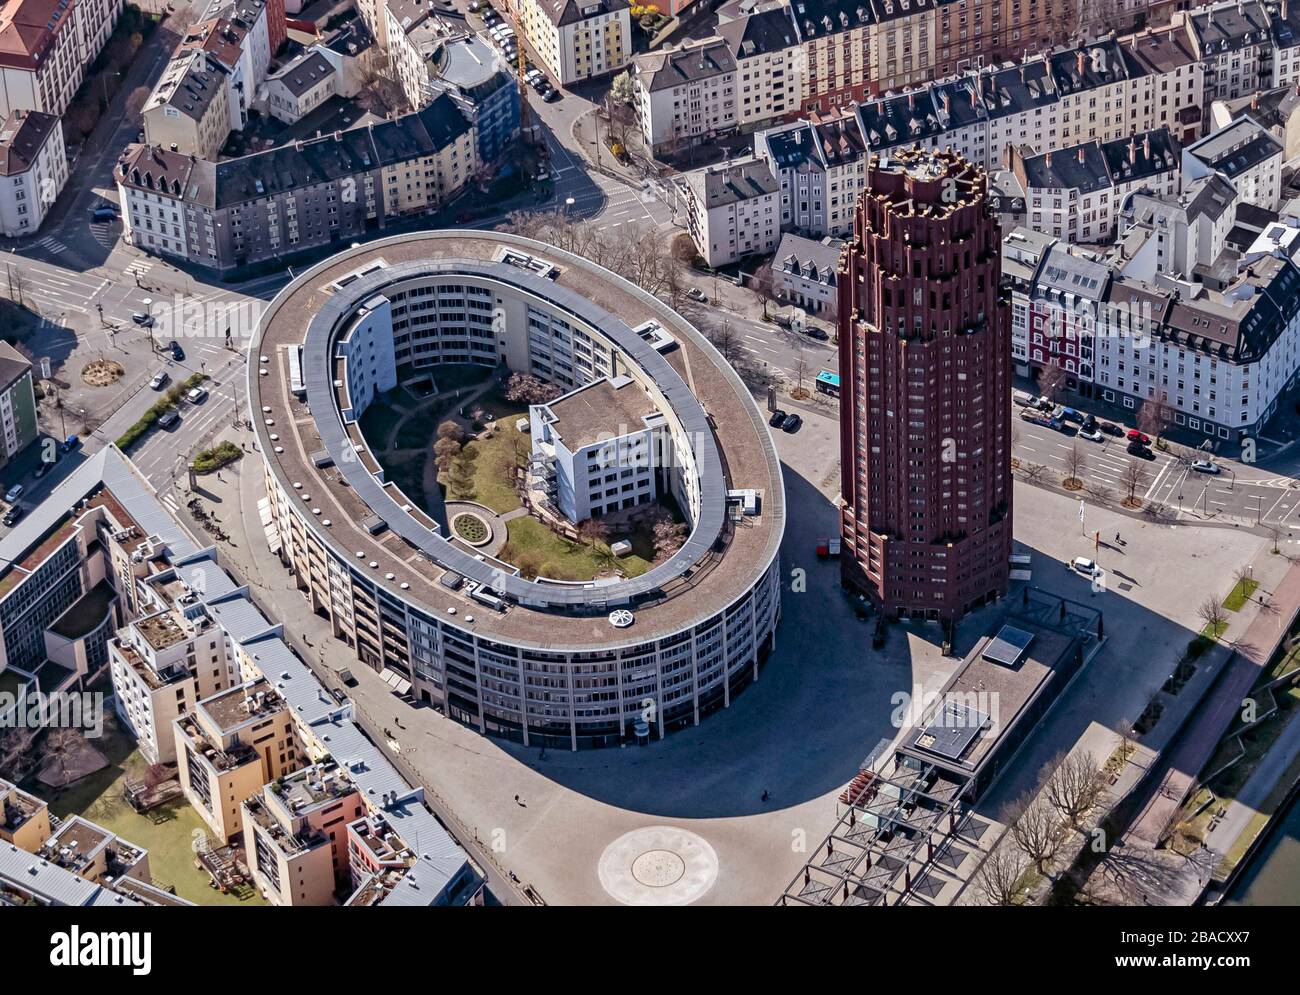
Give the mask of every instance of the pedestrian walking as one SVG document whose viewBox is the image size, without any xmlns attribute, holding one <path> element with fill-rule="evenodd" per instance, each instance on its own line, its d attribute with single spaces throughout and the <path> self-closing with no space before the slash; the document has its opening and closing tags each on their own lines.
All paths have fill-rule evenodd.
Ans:
<svg viewBox="0 0 1300 995">
<path fill-rule="evenodd" d="M 768 801 L 770 796 L 770 792 L 765 789 L 762 794 L 761 799 L 764 802 Z"/>
</svg>

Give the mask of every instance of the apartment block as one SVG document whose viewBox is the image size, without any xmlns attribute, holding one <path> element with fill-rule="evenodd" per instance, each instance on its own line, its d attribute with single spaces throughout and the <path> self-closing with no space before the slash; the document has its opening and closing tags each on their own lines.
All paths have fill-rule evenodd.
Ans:
<svg viewBox="0 0 1300 995">
<path fill-rule="evenodd" d="M 39 435 L 32 363 L 8 342 L 0 342 L 0 468 L 6 464 L 35 441 Z"/>
<path fill-rule="evenodd" d="M 1275 210 L 1281 203 L 1281 173 L 1285 150 L 1282 142 L 1268 130 L 1246 114 L 1183 150 L 1181 167 L 1185 179 L 1189 182 L 1218 173 L 1233 185 L 1240 203 L 1251 204 L 1269 210 Z"/>
<path fill-rule="evenodd" d="M 146 142 L 187 155 L 215 160 L 231 129 L 229 86 L 227 68 L 204 49 L 184 49 L 168 63 L 159 82 L 146 102 L 142 114 Z"/>
<path fill-rule="evenodd" d="M 689 231 L 701 256 L 712 267 L 727 265 L 749 255 L 769 255 L 775 250 L 780 234 L 780 185 L 766 162 L 752 156 L 681 174 L 675 183 L 685 213 Z"/>
<path fill-rule="evenodd" d="M 676 48 L 641 54 L 633 60 L 632 76 L 637 88 L 637 111 L 643 138 L 654 154 L 670 154 L 737 126 L 736 63 L 726 43 L 720 38 L 709 38 Z"/>
<path fill-rule="evenodd" d="M 14 846 L 29 853 L 37 853 L 51 835 L 51 818 L 46 802 L 20 789 L 10 782 L 0 779 L 0 842 Z"/>
<path fill-rule="evenodd" d="M 124 5 L 124 0 L 10 0 L 0 8 L 0 117 L 7 118 L 18 110 L 38 111 L 58 118 L 63 114 L 110 36 Z"/>
<path fill-rule="evenodd" d="M 611 74 L 628 64 L 632 56 L 630 8 L 626 0 L 516 0 L 515 5 L 521 29 L 538 57 L 561 86 Z"/>
<path fill-rule="evenodd" d="M 392 219 L 435 210 L 462 191 L 478 171 L 474 128 L 450 96 L 443 93 L 418 112 L 387 121 L 217 163 L 150 145 L 129 145 L 116 169 L 126 239 L 153 254 L 178 258 L 223 273 L 293 255 L 372 232 Z"/>
<path fill-rule="evenodd" d="M 260 792 L 265 784 L 301 767 L 304 759 L 291 714 L 272 685 L 262 677 L 228 689 L 200 702 L 173 722 L 179 778 L 184 795 L 221 843 L 227 843 L 243 829 L 242 802 Z"/>
<path fill-rule="evenodd" d="M 0 127 L 0 233 L 11 238 L 29 236 L 37 232 L 64 186 L 69 174 L 62 130 L 56 117 L 36 111 L 18 110 L 10 114 Z"/>
</svg>

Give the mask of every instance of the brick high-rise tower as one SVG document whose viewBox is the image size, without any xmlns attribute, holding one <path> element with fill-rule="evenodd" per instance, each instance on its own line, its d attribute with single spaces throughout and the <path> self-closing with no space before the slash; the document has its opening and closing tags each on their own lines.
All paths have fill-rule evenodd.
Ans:
<svg viewBox="0 0 1300 995">
<path fill-rule="evenodd" d="M 887 616 L 951 620 L 1006 592 L 1011 544 L 1010 402 L 1011 356 L 1009 307 L 1000 295 L 1000 226 L 988 202 L 986 175 L 953 152 L 910 150 L 871 160 L 851 239 L 841 255 L 838 276 L 838 314 L 841 384 L 842 564 L 844 584 L 866 593 Z"/>
</svg>

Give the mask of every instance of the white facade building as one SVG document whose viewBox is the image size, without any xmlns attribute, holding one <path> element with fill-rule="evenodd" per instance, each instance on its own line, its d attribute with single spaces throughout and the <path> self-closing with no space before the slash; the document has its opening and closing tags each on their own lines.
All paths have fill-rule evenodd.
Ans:
<svg viewBox="0 0 1300 995">
<path fill-rule="evenodd" d="M 7 237 L 16 238 L 34 234 L 40 227 L 46 214 L 61 192 L 68 177 L 68 167 L 61 125 L 56 117 L 36 111 L 16 111 L 0 127 L 0 233 Z"/>
<path fill-rule="evenodd" d="M 753 156 L 687 172 L 677 179 L 676 186 L 687 221 L 688 229 L 701 256 L 712 267 L 728 265 L 748 255 L 770 255 L 776 248 L 782 226 L 780 218 L 780 186 L 766 162 Z"/>
</svg>

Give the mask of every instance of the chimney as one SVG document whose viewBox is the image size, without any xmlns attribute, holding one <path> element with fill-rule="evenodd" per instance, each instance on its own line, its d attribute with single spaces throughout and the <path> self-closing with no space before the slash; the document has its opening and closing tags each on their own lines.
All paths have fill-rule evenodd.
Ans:
<svg viewBox="0 0 1300 995">
<path fill-rule="evenodd" d="M 1044 160 L 1045 165 L 1050 171 L 1051 165 L 1051 151 L 1045 153 Z"/>
<path fill-rule="evenodd" d="M 1076 63 L 1077 71 L 1080 77 L 1084 76 L 1086 64 L 1086 58 L 1084 52 L 1081 50 L 1077 52 Z"/>
<path fill-rule="evenodd" d="M 1131 138 L 1128 147 L 1128 160 L 1131 165 L 1135 164 L 1136 158 L 1136 143 L 1134 138 Z"/>
<path fill-rule="evenodd" d="M 915 90 L 909 92 L 908 99 L 909 111 L 915 111 Z"/>
<path fill-rule="evenodd" d="M 1085 163 L 1085 148 L 1082 146 L 1080 146 L 1077 153 L 1078 162 L 1081 164 Z"/>
<path fill-rule="evenodd" d="M 1251 104 L 1251 110 L 1258 110 L 1259 102 L 1259 92 L 1257 91 L 1252 95 Z"/>
<path fill-rule="evenodd" d="M 1150 159 L 1151 151 L 1149 134 L 1144 136 L 1143 145 L 1143 153 L 1145 158 Z"/>
</svg>

